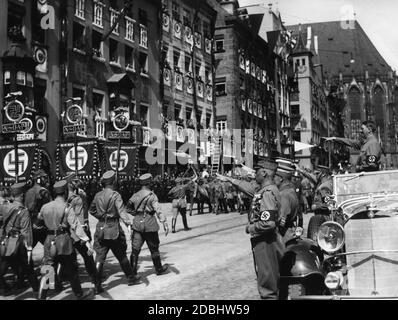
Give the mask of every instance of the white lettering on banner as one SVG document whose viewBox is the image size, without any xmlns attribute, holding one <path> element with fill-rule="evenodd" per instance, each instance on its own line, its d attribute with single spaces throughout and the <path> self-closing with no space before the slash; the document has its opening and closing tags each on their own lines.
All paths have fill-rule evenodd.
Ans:
<svg viewBox="0 0 398 320">
<path fill-rule="evenodd" d="M 77 170 L 79 170 L 83 169 L 86 164 L 88 160 L 88 155 L 86 149 L 78 145 L 77 150 L 77 166 L 78 166 Z M 73 146 L 67 153 L 65 158 L 65 162 L 67 166 L 68 166 L 70 170 L 74 171 L 76 170 L 75 157 L 75 149 Z"/>
<path fill-rule="evenodd" d="M 118 171 L 120 171 L 126 168 L 128 164 L 129 160 L 128 154 L 123 150 L 120 150 L 119 162 L 119 166 Z M 109 157 L 110 164 L 113 170 L 116 170 L 117 166 L 117 160 L 118 154 L 117 150 L 111 153 L 110 158 Z"/>
<path fill-rule="evenodd" d="M 4 159 L 3 163 L 3 167 L 5 172 L 12 177 L 16 177 L 15 167 L 16 161 L 16 157 L 15 150 L 11 150 L 11 151 L 7 153 Z M 18 176 L 21 176 L 26 170 L 28 166 L 29 162 L 29 158 L 26 152 L 22 149 L 18 148 Z"/>
</svg>

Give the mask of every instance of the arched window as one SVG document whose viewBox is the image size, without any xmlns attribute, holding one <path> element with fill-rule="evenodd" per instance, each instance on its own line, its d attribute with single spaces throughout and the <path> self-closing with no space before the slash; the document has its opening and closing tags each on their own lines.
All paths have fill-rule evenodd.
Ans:
<svg viewBox="0 0 398 320">
<path fill-rule="evenodd" d="M 384 111 L 383 113 L 385 103 L 385 99 L 384 92 L 383 88 L 381 86 L 377 86 L 374 90 L 374 97 L 373 101 L 374 107 L 374 113 L 376 125 L 380 131 L 380 137 L 384 137 Z"/>
<path fill-rule="evenodd" d="M 356 87 L 352 87 L 349 92 L 348 97 L 348 107 L 350 111 L 351 109 L 351 119 L 354 120 L 361 119 L 361 95 L 360 90 Z"/>
</svg>

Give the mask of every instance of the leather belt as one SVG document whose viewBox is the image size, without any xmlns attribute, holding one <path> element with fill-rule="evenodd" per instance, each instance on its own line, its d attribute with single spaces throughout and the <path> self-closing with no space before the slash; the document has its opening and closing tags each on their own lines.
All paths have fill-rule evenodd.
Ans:
<svg viewBox="0 0 398 320">
<path fill-rule="evenodd" d="M 59 230 L 47 230 L 47 235 L 56 235 L 63 234 L 67 233 L 67 230 L 66 229 L 63 229 Z"/>
</svg>

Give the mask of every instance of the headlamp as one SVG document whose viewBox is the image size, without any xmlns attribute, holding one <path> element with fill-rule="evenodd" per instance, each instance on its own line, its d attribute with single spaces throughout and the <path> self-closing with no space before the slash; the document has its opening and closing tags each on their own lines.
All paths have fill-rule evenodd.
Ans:
<svg viewBox="0 0 398 320">
<path fill-rule="evenodd" d="M 317 241 L 320 247 L 325 251 L 329 253 L 333 253 L 337 251 L 344 245 L 345 237 L 343 227 L 338 223 L 331 221 L 329 221 L 322 224 L 319 229 L 317 236 Z"/>
<path fill-rule="evenodd" d="M 343 283 L 343 275 L 341 271 L 337 271 L 335 272 L 329 272 L 326 276 L 324 282 L 326 286 L 326 287 L 332 290 L 338 289 Z"/>
</svg>

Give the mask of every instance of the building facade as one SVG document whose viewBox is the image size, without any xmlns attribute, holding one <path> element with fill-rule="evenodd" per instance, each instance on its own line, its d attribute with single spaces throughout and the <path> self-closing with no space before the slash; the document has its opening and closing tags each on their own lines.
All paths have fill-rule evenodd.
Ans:
<svg viewBox="0 0 398 320">
<path fill-rule="evenodd" d="M 31 107 L 36 117 L 40 119 L 40 132 L 34 132 L 34 139 L 38 139 L 48 159 L 48 167 L 54 168 L 57 144 L 60 140 L 68 140 L 74 136 L 63 132 L 63 127 L 68 125 L 67 116 L 68 107 L 72 104 L 79 105 L 84 115 L 79 124 L 83 130 L 78 133 L 79 139 L 94 139 L 98 141 L 106 141 L 115 130 L 112 124 L 113 117 L 122 111 L 132 121 L 125 130 L 128 138 L 123 142 L 137 145 L 142 159 L 145 146 L 150 144 L 150 128 L 160 128 L 160 114 L 159 58 L 161 52 L 159 42 L 161 25 L 159 23 L 160 1 L 153 0 L 147 1 L 95 0 L 62 1 L 58 0 L 38 1 L 9 0 L 1 2 L 1 42 L 0 49 L 3 57 L 12 44 L 11 33 L 19 32 L 24 36 L 20 43 L 28 55 L 34 59 L 35 65 L 33 74 L 15 71 L 15 75 L 2 64 L 0 104 L 4 106 L 4 97 L 10 92 L 28 86 L 35 88 L 29 97 L 23 97 L 25 105 Z M 9 81 L 14 77 L 18 77 L 18 86 L 10 88 Z"/>
<path fill-rule="evenodd" d="M 200 134 L 214 126 L 215 101 L 214 94 L 214 69 L 213 38 L 214 26 L 216 19 L 216 12 L 204 1 L 186 0 L 182 1 L 162 0 L 162 58 L 160 62 L 161 80 L 162 127 L 166 135 L 166 163 L 165 170 L 169 173 L 183 169 L 188 160 L 187 156 L 172 159 L 175 154 L 180 151 L 184 154 L 189 154 L 191 162 L 207 164 L 210 156 L 210 150 L 207 138 Z"/>
</svg>

